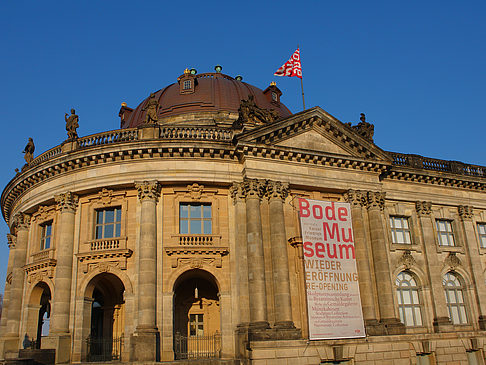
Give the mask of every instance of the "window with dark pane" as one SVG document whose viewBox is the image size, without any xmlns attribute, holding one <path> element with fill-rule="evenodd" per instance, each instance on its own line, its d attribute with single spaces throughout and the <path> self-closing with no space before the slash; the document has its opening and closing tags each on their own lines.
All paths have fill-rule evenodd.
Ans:
<svg viewBox="0 0 486 365">
<path fill-rule="evenodd" d="M 180 210 L 179 215 L 180 225 L 179 230 L 180 234 L 212 234 L 212 219 L 211 204 L 180 203 Z"/>
<path fill-rule="evenodd" d="M 120 237 L 121 233 L 121 207 L 114 207 L 95 211 L 97 216 L 96 218 L 95 238 L 100 239 Z"/>
<path fill-rule="evenodd" d="M 45 223 L 41 225 L 41 240 L 40 249 L 43 250 L 49 249 L 51 247 L 52 231 L 52 221 Z"/>
</svg>

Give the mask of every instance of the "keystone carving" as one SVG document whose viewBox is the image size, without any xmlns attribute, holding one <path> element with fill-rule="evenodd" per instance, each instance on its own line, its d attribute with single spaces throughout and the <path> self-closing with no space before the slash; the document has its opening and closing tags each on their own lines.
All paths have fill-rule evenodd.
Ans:
<svg viewBox="0 0 486 365">
<path fill-rule="evenodd" d="M 416 260 L 413 257 L 410 250 L 406 250 L 400 258 L 399 260 L 399 264 L 404 266 L 407 269 L 409 269 L 416 264 Z"/>
<path fill-rule="evenodd" d="M 459 206 L 458 208 L 458 212 L 460 217 L 463 221 L 466 220 L 471 220 L 473 216 L 473 208 L 470 206 Z"/>
<path fill-rule="evenodd" d="M 146 200 L 152 200 L 157 201 L 160 195 L 160 184 L 156 181 L 144 181 L 142 182 L 137 182 L 136 181 L 135 186 L 138 191 L 138 197 L 140 201 Z"/>
<path fill-rule="evenodd" d="M 461 260 L 457 257 L 455 252 L 450 252 L 448 256 L 446 258 L 444 262 L 445 266 L 447 266 L 451 269 L 454 269 L 461 265 Z"/>
<path fill-rule="evenodd" d="M 103 189 L 98 193 L 98 197 L 101 201 L 103 205 L 110 205 L 113 197 L 113 190 L 109 190 L 105 188 L 101 188 Z"/>
<path fill-rule="evenodd" d="M 196 183 L 195 183 L 191 185 L 187 185 L 187 188 L 191 197 L 193 200 L 197 200 L 201 199 L 202 194 L 204 190 L 204 186 Z"/>
<path fill-rule="evenodd" d="M 273 181 L 269 180 L 267 181 L 266 190 L 266 196 L 269 200 L 274 199 L 286 200 L 285 199 L 289 193 L 289 188 L 288 183 L 284 183 L 279 181 Z"/>
<path fill-rule="evenodd" d="M 418 216 L 423 216 L 430 215 L 431 213 L 431 209 L 432 205 L 431 202 L 421 201 L 417 201 L 415 204 Z"/>
<path fill-rule="evenodd" d="M 54 197 L 57 204 L 57 208 L 62 212 L 75 212 L 76 209 L 78 204 L 78 200 L 79 200 L 78 196 L 74 194 L 71 192 L 65 192 L 67 193 L 60 194 Z"/>
<path fill-rule="evenodd" d="M 348 190 L 344 195 L 345 200 L 349 203 L 354 207 L 361 207 L 366 206 L 367 202 L 367 197 L 365 192 L 358 190 Z"/>
<path fill-rule="evenodd" d="M 381 209 L 382 210 L 384 209 L 385 201 L 385 193 L 379 192 L 368 192 L 367 194 L 368 202 L 367 200 L 368 205 L 368 209 L 377 208 Z"/>
</svg>

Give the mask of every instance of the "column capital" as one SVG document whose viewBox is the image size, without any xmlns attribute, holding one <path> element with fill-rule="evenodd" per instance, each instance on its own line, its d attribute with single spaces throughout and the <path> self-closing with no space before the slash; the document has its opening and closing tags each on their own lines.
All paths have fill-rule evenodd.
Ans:
<svg viewBox="0 0 486 365">
<path fill-rule="evenodd" d="M 426 216 L 431 214 L 431 210 L 432 204 L 431 202 L 423 201 L 417 201 L 415 204 L 416 210 L 419 217 L 422 216 Z"/>
<path fill-rule="evenodd" d="M 9 249 L 15 248 L 17 237 L 15 235 L 11 234 L 7 234 L 8 245 Z"/>
<path fill-rule="evenodd" d="M 365 192 L 358 190 L 348 190 L 344 195 L 345 200 L 353 207 L 363 207 L 367 205 L 367 197 L 366 192 Z"/>
<path fill-rule="evenodd" d="M 458 212 L 460 217 L 462 221 L 471 220 L 472 220 L 473 214 L 473 208 L 470 206 L 459 206 L 458 208 Z"/>
<path fill-rule="evenodd" d="M 240 201 L 244 201 L 246 197 L 246 192 L 244 182 L 233 182 L 233 184 L 230 188 L 230 194 L 233 200 L 233 203 L 236 204 L 236 202 Z"/>
<path fill-rule="evenodd" d="M 384 209 L 385 201 L 385 193 L 381 192 L 377 192 L 369 191 L 367 193 L 367 205 L 368 209 L 374 209 L 379 208 L 377 209 L 383 210 Z"/>
<path fill-rule="evenodd" d="M 256 198 L 261 199 L 263 196 L 265 192 L 265 185 L 263 181 L 256 179 L 245 179 L 243 183 L 245 188 L 246 198 L 247 199 L 252 198 Z"/>
<path fill-rule="evenodd" d="M 289 193 L 289 187 L 288 183 L 286 183 L 278 181 L 268 180 L 266 186 L 266 190 L 265 194 L 268 200 L 278 199 L 283 201 L 284 200 L 285 200 Z"/>
<path fill-rule="evenodd" d="M 12 223 L 12 227 L 14 227 L 15 234 L 17 231 L 24 230 L 28 230 L 30 226 L 30 222 L 31 216 L 25 213 L 17 213 L 13 218 Z"/>
<path fill-rule="evenodd" d="M 58 209 L 62 212 L 75 212 L 76 209 L 78 204 L 79 197 L 71 192 L 69 190 L 68 192 L 60 194 L 54 197 L 57 204 L 57 209 Z"/>
<path fill-rule="evenodd" d="M 135 182 L 135 186 L 138 192 L 138 197 L 140 201 L 147 200 L 152 200 L 156 202 L 157 202 L 160 195 L 160 184 L 156 181 L 143 181 L 141 182 Z"/>
</svg>

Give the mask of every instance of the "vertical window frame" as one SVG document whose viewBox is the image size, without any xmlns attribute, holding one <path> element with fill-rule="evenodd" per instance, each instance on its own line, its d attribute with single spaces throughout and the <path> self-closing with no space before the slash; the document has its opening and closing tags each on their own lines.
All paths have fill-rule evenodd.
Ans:
<svg viewBox="0 0 486 365">
<path fill-rule="evenodd" d="M 462 281 L 459 275 L 454 272 L 450 271 L 443 275 L 443 284 L 444 292 L 446 303 L 448 310 L 449 318 L 454 325 L 465 325 L 469 323 L 469 321 L 465 297 L 465 289 Z M 448 285 L 448 283 L 454 283 L 454 285 Z M 450 300 L 453 299 L 454 301 Z"/>
<path fill-rule="evenodd" d="M 213 235 L 213 208 L 211 203 L 180 202 L 179 205 L 179 234 L 196 235 Z M 191 207 L 200 208 L 199 216 L 191 216 Z M 193 223 L 198 223 L 196 222 L 200 222 L 200 232 L 193 232 Z M 205 217 L 204 207 L 210 207 L 209 217 Z M 187 207 L 187 217 L 183 217 L 182 211 L 183 207 Z M 205 223 L 209 223 L 209 232 L 206 232 L 206 227 Z M 182 222 L 186 222 L 184 226 Z"/>
<path fill-rule="evenodd" d="M 448 219 L 436 219 L 436 226 L 438 245 L 441 247 L 457 247 L 454 228 L 453 221 Z M 441 224 L 444 224 L 445 230 L 441 229 Z"/>
<path fill-rule="evenodd" d="M 114 206 L 111 207 L 95 209 L 94 234 L 94 240 L 113 239 L 121 237 L 122 215 L 122 206 Z M 107 214 L 105 213 L 109 211 L 113 211 L 113 222 L 106 221 Z M 112 227 L 112 231 L 113 233 L 111 237 L 107 237 L 106 232 L 107 227 Z M 100 213 L 102 213 L 102 221 L 103 222 L 99 223 L 100 217 Z M 100 237 L 98 237 L 99 227 L 101 231 Z"/>
<path fill-rule="evenodd" d="M 397 245 L 414 245 L 412 234 L 411 225 L 411 221 L 410 217 L 406 216 L 396 215 L 390 215 L 389 218 L 390 231 L 392 240 L 392 244 Z M 409 242 L 399 242 L 400 240 L 398 238 L 400 234 L 404 237 L 408 237 Z M 396 222 L 398 219 L 401 223 L 401 227 L 396 227 Z M 403 222 L 406 222 L 407 227 L 403 227 Z"/>
<path fill-rule="evenodd" d="M 417 279 L 411 272 L 404 270 L 399 273 L 396 278 L 396 293 L 400 319 L 405 326 L 410 327 L 419 327 L 423 326 L 423 313 L 420 292 L 420 287 L 417 283 Z M 406 302 L 405 298 L 408 298 L 408 304 Z"/>
<path fill-rule="evenodd" d="M 49 220 L 40 224 L 40 251 L 47 250 L 51 248 L 52 248 L 53 230 L 53 220 Z M 50 234 L 47 234 L 48 228 L 49 227 Z M 48 242 L 47 244 L 46 246 L 46 242 Z"/>
<path fill-rule="evenodd" d="M 478 222 L 477 225 L 478 239 L 480 247 L 481 248 L 485 248 L 486 250 L 486 223 L 482 222 Z"/>
</svg>

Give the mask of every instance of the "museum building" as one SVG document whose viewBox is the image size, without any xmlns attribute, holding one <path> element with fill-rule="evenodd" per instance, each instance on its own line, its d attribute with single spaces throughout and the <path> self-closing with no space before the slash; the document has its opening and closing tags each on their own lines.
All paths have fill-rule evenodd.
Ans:
<svg viewBox="0 0 486 365">
<path fill-rule="evenodd" d="M 343 123 L 317 106 L 293 115 L 281 101 L 282 93 L 273 82 L 264 90 L 222 73 L 219 66 L 213 74 L 186 69 L 172 84 L 152 93 L 134 109 L 122 102 L 119 129 L 78 138 L 75 110 L 65 121 L 69 139 L 43 153 L 26 159 L 27 163 L 6 186 L 1 197 L 1 210 L 10 228 L 8 243 L 10 250 L 0 331 L 0 359 L 18 359 L 24 346 L 32 354 L 55 350 L 55 363 L 80 363 L 104 361 L 139 362 L 184 362 L 220 364 L 483 364 L 486 339 L 486 167 L 381 150 L 373 141 L 374 126 L 362 115 L 358 124 Z M 353 235 L 365 337 L 309 340 L 303 244 L 299 227 L 298 198 L 350 203 Z"/>
</svg>

